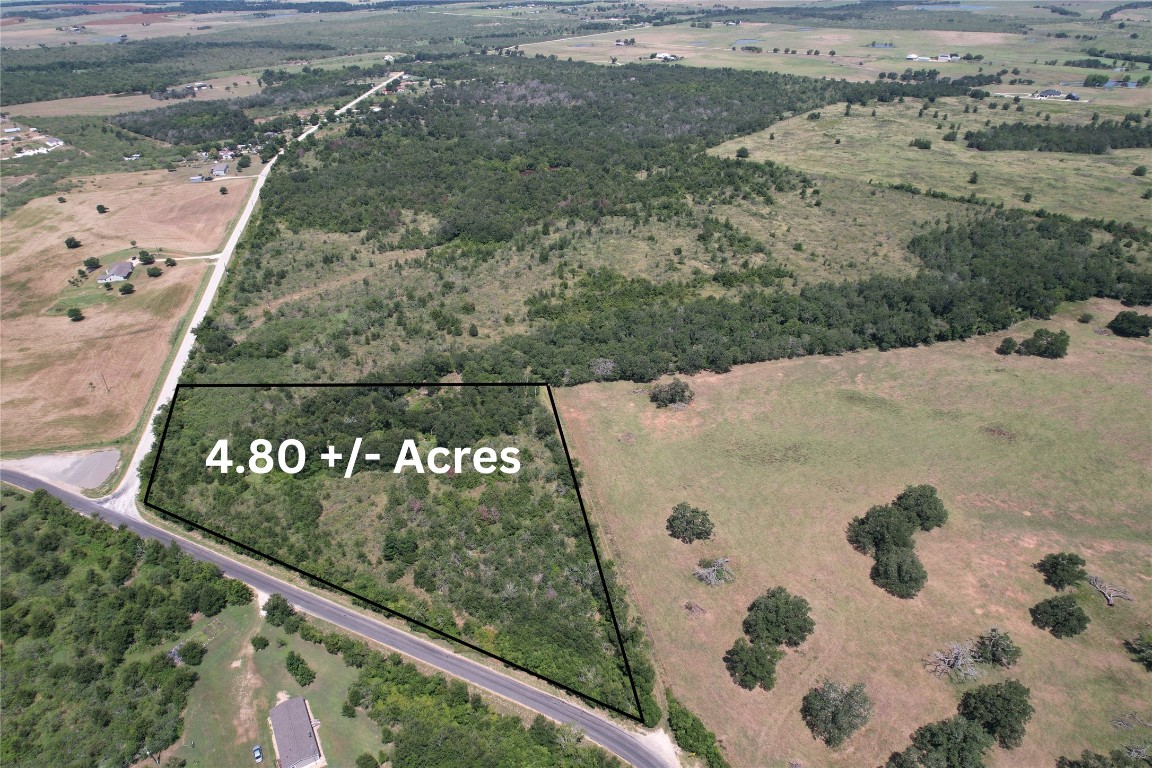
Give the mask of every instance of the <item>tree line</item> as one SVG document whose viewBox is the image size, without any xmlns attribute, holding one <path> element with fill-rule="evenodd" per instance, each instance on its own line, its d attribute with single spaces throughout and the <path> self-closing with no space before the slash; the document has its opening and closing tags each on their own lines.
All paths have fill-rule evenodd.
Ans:
<svg viewBox="0 0 1152 768">
<path fill-rule="evenodd" d="M 1152 147 L 1152 123 L 1144 124 L 1134 121 L 1118 121 L 1107 120 L 1079 126 L 1056 124 L 1028 124 L 1020 122 L 993 127 L 983 130 L 965 132 L 964 137 L 968 147 L 984 151 L 1032 151 L 1092 154 L 1104 154 L 1114 149 L 1141 148 Z"/>
</svg>

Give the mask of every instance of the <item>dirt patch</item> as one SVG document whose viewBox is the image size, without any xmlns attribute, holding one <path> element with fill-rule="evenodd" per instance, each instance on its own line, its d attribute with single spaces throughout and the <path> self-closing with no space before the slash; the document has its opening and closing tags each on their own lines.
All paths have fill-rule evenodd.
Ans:
<svg viewBox="0 0 1152 768">
<path fill-rule="evenodd" d="M 235 734 L 234 745 L 247 745 L 259 739 L 259 723 L 256 711 L 255 693 L 263 684 L 254 661 L 254 649 L 251 643 L 245 643 L 240 658 L 234 661 L 231 666 L 242 670 L 236 681 L 233 700 L 238 706 L 232 721 Z"/>
<path fill-rule="evenodd" d="M 148 94 L 119 94 L 68 98 L 20 104 L 10 108 L 13 114 L 31 117 L 52 117 L 74 115 L 105 116 L 140 110 L 155 109 L 170 106 L 175 102 L 152 99 Z M 256 82 L 256 78 L 251 76 L 230 76 L 201 81 L 213 85 L 212 89 L 202 90 L 197 93 L 196 100 L 219 100 L 242 97 L 258 93 L 263 89 Z M 237 83 L 236 87 L 232 87 L 233 82 Z"/>
</svg>

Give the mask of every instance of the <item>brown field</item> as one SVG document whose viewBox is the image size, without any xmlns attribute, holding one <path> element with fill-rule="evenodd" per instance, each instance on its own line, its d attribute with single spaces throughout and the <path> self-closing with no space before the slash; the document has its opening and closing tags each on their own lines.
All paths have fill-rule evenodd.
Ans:
<svg viewBox="0 0 1152 768">
<path fill-rule="evenodd" d="M 1016 678 L 1030 688 L 1036 711 L 1021 749 L 989 751 L 989 766 L 1035 768 L 1088 748 L 1103 752 L 1148 736 L 1115 728 L 1110 718 L 1129 712 L 1152 717 L 1152 678 L 1127 656 L 1120 643 L 1147 628 L 1152 595 L 1152 452 L 1149 368 L 1152 342 L 1094 334 L 1122 306 L 1098 300 L 1066 309 L 1050 322 L 1026 322 L 1011 331 L 1018 338 L 1039 326 L 1068 329 L 1073 343 L 1066 359 L 1001 358 L 992 352 L 1004 333 L 960 343 L 743 366 L 726 375 L 702 374 L 689 379 L 697 398 L 687 409 L 657 411 L 632 383 L 597 384 L 556 391 L 573 455 L 586 473 L 584 494 L 648 630 L 662 680 L 718 734 L 736 766 L 874 766 L 905 746 L 915 727 L 955 714 L 961 688 L 928 675 L 921 662 L 933 650 L 999 626 L 1023 648 L 1023 659 L 1010 672 L 990 672 L 982 682 Z M 870 559 L 853 551 L 843 536 L 848 522 L 874 504 L 887 503 L 908 483 L 935 484 L 951 514 L 945 527 L 916 537 L 916 549 L 930 577 L 919 597 L 904 602 L 869 582 Z M 778 584 L 810 601 L 816 632 L 780 662 L 774 690 L 747 692 L 732 683 L 722 663 L 752 599 Z M 1108 610 L 1099 596 L 1084 589 L 1077 597 L 1093 621 L 1084 634 L 1060 641 L 1030 625 L 1028 607 L 1055 594 L 1031 567 L 1045 552 L 1075 550 L 1088 559 L 1088 570 L 1129 588 L 1137 600 Z M 797 714 L 803 694 L 824 677 L 865 685 L 876 709 L 871 722 L 838 751 L 813 740 Z M 682 500 L 708 509 L 717 527 L 713 541 L 682 545 L 663 531 L 669 509 Z M 697 559 L 730 555 L 737 581 L 728 587 L 707 588 L 690 575 Z M 1072 319 L 1086 308 L 1099 318 L 1090 327 Z M 707 613 L 693 618 L 683 608 L 690 600 Z"/>
<path fill-rule="evenodd" d="M 103 95 L 50 100 L 16 105 L 11 109 L 21 116 L 34 117 L 53 117 L 74 115 L 109 116 L 127 112 L 164 107 L 183 102 L 156 100 L 145 94 L 127 94 L 123 95 Z M 195 99 L 200 100 L 217 100 L 243 97 L 258 93 L 263 89 L 257 84 L 255 76 L 227 76 L 201 81 L 213 85 L 212 89 L 199 91 Z"/>
<path fill-rule="evenodd" d="M 183 261 L 154 280 L 139 270 L 131 278 L 138 292 L 126 298 L 104 290 L 91 276 L 77 287 L 67 284 L 85 257 L 100 256 L 106 265 L 146 248 L 162 257 L 187 253 L 211 253 L 218 249 L 244 202 L 252 180 L 238 177 L 225 182 L 232 193 L 220 196 L 218 183 L 188 184 L 183 173 L 149 172 L 90 177 L 61 204 L 53 196 L 34 200 L 4 220 L 0 326 L 0 373 L 4 379 L 0 401 L 7 424 L 35 424 L 36 430 L 5 429 L 3 450 L 8 453 L 111 441 L 133 430 L 170 348 L 171 339 L 206 274 L 209 261 Z M 76 324 L 62 314 L 71 306 L 81 308 L 87 318 Z M 62 241 L 71 234 L 82 242 L 80 249 L 66 250 Z M 108 205 L 109 212 L 101 216 L 95 210 L 96 204 Z"/>
<path fill-rule="evenodd" d="M 263 22 L 244 12 L 229 12 L 210 14 L 142 14 L 130 12 L 77 16 L 47 20 L 27 19 L 22 23 L 9 26 L 4 32 L 4 46 L 11 49 L 28 48 L 43 45 L 55 47 L 75 43 L 79 45 L 100 45 L 113 43 L 120 34 L 127 35 L 130 41 L 170 36 L 196 36 L 249 27 Z M 82 25 L 88 27 L 87 31 L 75 33 L 56 31 L 57 26 Z M 277 18 L 277 22 L 294 21 L 292 17 Z M 299 15 L 302 21 L 306 15 Z M 209 29 L 196 29 L 205 26 Z"/>
</svg>

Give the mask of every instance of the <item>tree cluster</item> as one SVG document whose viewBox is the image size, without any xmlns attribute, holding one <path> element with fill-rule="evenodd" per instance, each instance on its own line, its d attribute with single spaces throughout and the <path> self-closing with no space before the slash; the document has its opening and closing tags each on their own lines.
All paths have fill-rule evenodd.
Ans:
<svg viewBox="0 0 1152 768">
<path fill-rule="evenodd" d="M 668 724 L 677 745 L 682 749 L 701 758 L 708 768 L 729 768 L 729 764 L 724 757 L 715 735 L 704 724 L 699 718 L 676 699 L 668 690 L 666 696 L 668 707 Z"/>
<path fill-rule="evenodd" d="M 890 505 L 872 507 L 865 516 L 855 518 L 848 526 L 847 539 L 857 551 L 874 557 L 875 562 L 870 574 L 873 582 L 895 596 L 908 599 L 915 596 L 927 581 L 927 575 L 915 554 L 912 536 L 916 530 L 929 531 L 944 524 L 948 513 L 931 485 L 908 486 Z"/>
<path fill-rule="evenodd" d="M 175 743 L 183 729 L 182 713 L 197 676 L 192 669 L 203 656 L 203 645 L 187 641 L 180 646 L 181 667 L 166 653 L 191 626 L 191 614 L 217 615 L 226 605 L 250 603 L 253 593 L 244 583 L 224 578 L 214 565 L 195 562 L 177 548 L 143 541 L 132 533 L 77 514 L 42 490 L 29 497 L 5 496 L 0 541 L 4 569 L 0 574 L 0 637 L 4 646 L 4 673 L 0 680 L 0 693 L 4 702 L 4 731 L 0 741 L 0 762 L 12 765 L 130 765 Z"/>
<path fill-rule="evenodd" d="M 1029 609 L 1033 625 L 1048 631 L 1057 638 L 1071 637 L 1085 631 L 1090 620 L 1073 595 L 1063 595 L 1042 601 Z M 1062 552 L 1048 554 L 1033 566 L 1044 576 L 1045 583 L 1059 591 L 1084 581 L 1088 575 L 1084 568 L 1085 560 L 1077 554 Z"/>
<path fill-rule="evenodd" d="M 678 378 L 674 378 L 669 383 L 653 386 L 649 394 L 649 398 L 659 409 L 676 404 L 688 404 L 694 399 L 694 393 L 687 383 Z"/>
<path fill-rule="evenodd" d="M 1029 689 L 1014 679 L 1000 683 L 980 686 L 964 693 L 955 717 L 923 726 L 911 735 L 912 745 L 902 752 L 892 754 L 884 768 L 984 768 L 983 755 L 995 743 L 1006 749 L 1016 748 L 1022 743 L 1026 725 L 1033 713 Z"/>
<path fill-rule="evenodd" d="M 1056 332 L 1041 328 L 1034 331 L 1032 336 L 1020 342 L 1013 337 L 1006 337 L 997 348 L 996 353 L 1003 355 L 1018 354 L 1024 356 L 1036 356 L 1051 359 L 1058 359 L 1066 356 L 1070 340 L 1069 334 L 1063 330 Z"/>
<path fill-rule="evenodd" d="M 782 587 L 775 587 L 754 601 L 749 607 L 743 623 L 744 637 L 739 638 L 723 659 L 734 682 L 750 691 L 758 687 L 771 691 L 775 684 L 775 664 L 784 655 L 778 646 L 798 647 L 814 629 L 814 623 L 809 614 L 810 606 L 804 598 L 792 595 Z"/>
<path fill-rule="evenodd" d="M 867 723 L 872 713 L 872 705 L 862 683 L 847 687 L 835 681 L 825 680 L 820 686 L 810 689 L 803 699 L 800 712 L 802 718 L 815 738 L 834 748 L 841 746 L 849 737 Z"/>
<path fill-rule="evenodd" d="M 968 147 L 984 151 L 1031 151 L 1091 154 L 1104 154 L 1114 149 L 1152 147 L 1152 124 L 1142 124 L 1132 121 L 1112 121 L 1107 120 L 1083 125 L 1074 125 L 1050 123 L 1034 124 L 1020 122 L 993 127 L 983 130 L 965 132 L 964 137 Z"/>
<path fill-rule="evenodd" d="M 1152 331 L 1152 315 L 1142 314 L 1129 310 L 1119 312 L 1107 325 L 1108 329 L 1118 336 L 1133 338 L 1148 337 Z"/>
</svg>

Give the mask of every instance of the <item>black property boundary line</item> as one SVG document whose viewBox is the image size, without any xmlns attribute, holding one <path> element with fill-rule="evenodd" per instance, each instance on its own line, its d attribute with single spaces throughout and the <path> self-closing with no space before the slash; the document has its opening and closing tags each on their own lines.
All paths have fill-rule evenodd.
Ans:
<svg viewBox="0 0 1152 768">
<path fill-rule="evenodd" d="M 169 405 L 162 433 L 158 442 L 143 501 L 145 506 L 220 540 L 287 569 L 319 584 L 369 605 L 387 614 L 404 620 L 434 634 L 536 678 L 596 705 L 639 723 L 644 724 L 643 709 L 606 578 L 571 456 L 569 451 L 551 386 L 543 382 L 416 383 L 408 382 L 364 383 L 291 383 L 177 384 Z M 390 387 L 415 389 L 427 387 L 542 387 L 546 390 L 581 511 L 626 671 L 639 715 L 635 715 L 572 688 L 564 684 L 397 611 L 223 534 L 163 508 L 149 501 L 161 455 L 177 400 L 182 389 L 349 388 L 379 388 Z"/>
</svg>

